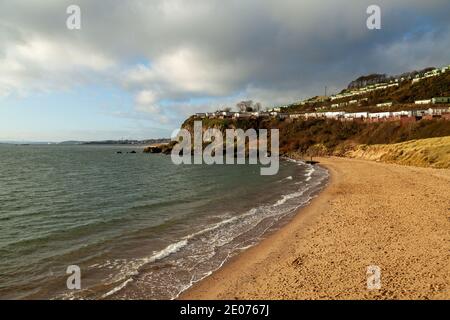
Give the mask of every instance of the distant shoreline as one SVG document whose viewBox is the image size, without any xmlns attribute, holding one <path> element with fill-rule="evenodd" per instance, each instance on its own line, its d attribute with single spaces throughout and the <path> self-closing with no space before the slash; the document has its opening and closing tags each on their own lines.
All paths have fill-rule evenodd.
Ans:
<svg viewBox="0 0 450 320">
<path fill-rule="evenodd" d="M 57 142 L 51 141 L 30 141 L 24 140 L 20 141 L 10 140 L 0 141 L 0 145 L 113 145 L 111 146 L 117 145 L 121 145 L 140 146 L 138 145 L 146 146 L 154 144 L 169 143 L 171 139 L 167 138 L 160 138 L 158 139 L 134 140 L 110 140 L 88 141 L 80 141 L 74 140 Z"/>
<path fill-rule="evenodd" d="M 412 167 L 341 158 L 320 158 L 321 164 L 326 166 L 331 175 L 328 187 L 305 208 L 301 208 L 290 223 L 261 242 L 231 260 L 219 270 L 181 294 L 179 299 L 422 299 L 450 299 L 448 287 L 450 278 L 444 267 L 448 264 L 446 248 L 449 224 L 447 217 L 448 204 L 444 200 L 450 198 L 450 191 L 446 187 L 450 182 L 450 170 Z M 367 290 L 367 272 L 368 265 L 379 265 L 382 273 L 382 286 L 380 290 Z"/>
</svg>

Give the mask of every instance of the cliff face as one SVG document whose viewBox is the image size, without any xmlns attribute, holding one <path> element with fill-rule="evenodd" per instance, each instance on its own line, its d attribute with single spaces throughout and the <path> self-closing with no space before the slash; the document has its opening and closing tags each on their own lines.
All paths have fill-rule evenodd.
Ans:
<svg viewBox="0 0 450 320">
<path fill-rule="evenodd" d="M 217 129 L 225 133 L 225 129 L 241 129 L 246 130 L 251 128 L 255 129 L 267 127 L 264 123 L 268 122 L 266 120 L 256 119 L 237 120 L 235 119 L 197 119 L 194 117 L 190 117 L 182 124 L 181 128 L 188 130 L 193 135 L 194 121 L 202 121 L 202 129 L 203 133 L 209 129 Z"/>
<path fill-rule="evenodd" d="M 257 129 L 279 129 L 279 136 L 280 154 L 286 154 L 296 153 L 306 155 L 344 155 L 349 150 L 354 150 L 355 145 L 393 144 L 411 140 L 435 137 L 450 136 L 450 126 L 448 121 L 438 120 L 423 120 L 415 123 L 403 124 L 399 122 L 367 123 L 355 122 L 345 122 L 324 119 L 296 120 L 279 120 L 275 119 L 255 120 L 209 119 L 202 119 L 202 125 L 203 132 L 209 128 L 215 128 L 225 133 L 225 129 L 234 129 L 239 128 L 245 130 L 250 128 Z M 193 133 L 193 124 L 196 119 L 191 117 L 181 126 Z"/>
<path fill-rule="evenodd" d="M 287 121 L 273 119 L 257 120 L 213 119 L 198 119 L 191 117 L 183 123 L 182 128 L 188 130 L 193 136 L 194 120 L 202 121 L 202 133 L 211 128 L 220 130 L 225 135 L 225 129 L 279 129 L 280 139 L 280 155 L 295 157 L 318 156 L 341 156 L 409 165 L 442 168 L 450 168 L 450 126 L 448 121 L 440 120 L 423 120 L 418 122 L 403 124 L 399 122 L 370 123 L 352 122 L 344 122 L 333 120 L 319 119 Z M 157 147 L 162 149 L 153 151 L 169 154 L 175 142 L 162 146 Z"/>
</svg>

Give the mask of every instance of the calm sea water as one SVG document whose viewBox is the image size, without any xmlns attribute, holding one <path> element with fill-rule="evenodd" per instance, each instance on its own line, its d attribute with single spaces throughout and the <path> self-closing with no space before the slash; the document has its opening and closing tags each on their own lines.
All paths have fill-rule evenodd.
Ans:
<svg viewBox="0 0 450 320">
<path fill-rule="evenodd" d="M 227 259 L 254 244 L 270 231 L 286 223 L 298 207 L 307 203 L 326 183 L 327 173 L 324 169 L 290 161 L 282 161 L 278 176 L 261 176 L 258 165 L 206 165 L 174 166 L 169 156 L 144 154 L 138 148 L 136 154 L 126 153 L 133 148 L 122 146 L 28 146 L 0 145 L 0 298 L 113 299 L 143 298 L 148 299 L 171 299 L 221 266 Z M 66 269 L 70 265 L 78 265 L 81 269 L 81 290 L 68 290 Z"/>
</svg>

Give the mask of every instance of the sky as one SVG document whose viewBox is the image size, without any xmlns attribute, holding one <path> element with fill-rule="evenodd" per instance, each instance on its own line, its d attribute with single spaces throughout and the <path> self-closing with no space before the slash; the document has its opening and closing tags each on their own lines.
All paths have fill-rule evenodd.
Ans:
<svg viewBox="0 0 450 320">
<path fill-rule="evenodd" d="M 396 74 L 432 66 L 450 65 L 450 4 L 448 0 L 305 0 L 301 1 L 287 0 L 106 0 L 102 1 L 48 0 L 42 1 L 0 0 L 0 141 L 54 141 L 77 140 L 142 139 L 168 137 L 190 115 L 196 112 L 216 110 L 225 106 L 232 107 L 241 100 L 259 101 L 266 107 L 286 104 L 323 93 L 326 85 L 329 93 L 338 92 L 359 76 L 372 73 Z M 381 8 L 381 30 L 369 30 L 366 25 L 368 6 L 374 4 Z M 81 11 L 81 29 L 70 30 L 65 24 L 69 16 L 66 11 L 70 5 L 78 5 Z"/>
</svg>

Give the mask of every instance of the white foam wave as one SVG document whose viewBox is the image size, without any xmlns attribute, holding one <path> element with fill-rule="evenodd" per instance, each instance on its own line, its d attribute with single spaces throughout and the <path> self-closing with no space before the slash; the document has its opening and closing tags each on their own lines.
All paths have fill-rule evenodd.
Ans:
<svg viewBox="0 0 450 320">
<path fill-rule="evenodd" d="M 305 190 L 298 192 L 290 193 L 292 194 L 283 195 L 281 199 L 277 201 L 274 205 L 274 207 L 277 207 L 285 203 L 289 200 L 295 198 L 302 196 L 308 189 L 305 189 Z"/>
<path fill-rule="evenodd" d="M 276 222 L 306 203 L 312 198 L 310 192 L 324 180 L 327 175 L 325 175 L 319 179 L 315 179 L 313 183 L 305 184 L 305 180 L 302 181 L 303 186 L 301 190 L 284 195 L 279 200 L 274 203 L 253 208 L 238 216 L 232 216 L 228 213 L 221 216 L 224 220 L 210 225 L 196 232 L 194 232 L 186 236 L 179 241 L 171 244 L 162 250 L 155 252 L 149 257 L 138 259 L 129 260 L 122 264 L 119 275 L 114 275 L 111 283 L 120 283 L 111 290 L 102 296 L 104 298 L 117 293 L 133 281 L 133 276 L 138 274 L 142 266 L 165 258 L 185 248 L 188 255 L 192 251 L 195 256 L 195 261 L 188 264 L 182 263 L 183 267 L 190 266 L 188 270 L 194 270 L 205 263 L 209 266 L 208 261 L 216 254 L 218 249 L 223 250 L 224 246 L 229 246 L 230 250 L 225 252 L 225 256 L 215 263 L 211 265 L 212 269 L 199 271 L 184 283 L 178 283 L 176 288 L 171 288 L 179 291 L 173 297 L 173 290 L 170 297 L 175 298 L 181 293 L 198 281 L 209 275 L 222 266 L 235 251 L 244 250 L 254 245 L 266 231 L 274 226 Z M 247 245 L 241 242 L 237 245 L 233 242 L 236 238 L 249 231 L 254 230 L 261 222 L 268 218 L 272 219 L 269 224 L 265 223 L 261 226 L 265 227 L 257 231 L 253 238 L 246 241 Z M 307 181 L 311 180 L 316 169 L 312 166 L 308 166 L 305 176 Z M 298 198 L 304 196 L 303 200 L 299 202 L 290 204 L 285 203 L 291 199 Z M 198 251 L 198 244 L 205 244 L 208 246 Z M 291 175 L 283 179 L 293 179 Z M 233 226 L 224 228 L 224 226 L 230 224 Z M 173 258 L 178 261 L 178 255 Z"/>
<path fill-rule="evenodd" d="M 306 177 L 305 181 L 307 182 L 311 180 L 312 178 L 313 173 L 316 171 L 314 167 L 315 166 L 309 165 L 308 164 L 308 168 L 304 176 Z"/>
<path fill-rule="evenodd" d="M 182 248 L 187 245 L 188 240 L 186 239 L 181 240 L 181 241 L 171 244 L 164 249 L 151 256 L 149 259 L 144 259 L 142 260 L 146 263 L 156 262 L 154 261 L 160 260 L 168 256 L 173 253 L 177 252 Z"/>
<path fill-rule="evenodd" d="M 130 278 L 118 286 L 114 288 L 102 296 L 102 298 L 105 298 L 116 293 L 117 292 L 121 290 L 128 285 L 128 283 L 134 280 L 131 278 Z"/>
<path fill-rule="evenodd" d="M 121 271 L 118 279 L 116 278 L 113 282 L 121 282 L 120 284 L 101 297 L 105 298 L 122 290 L 129 283 L 133 280 L 130 276 L 137 275 L 140 268 L 146 264 L 155 262 L 164 258 L 170 255 L 179 251 L 179 250 L 187 245 L 188 241 L 186 238 L 182 240 L 169 245 L 165 248 L 153 254 L 152 256 L 134 260 L 130 261 L 121 266 Z M 113 262 L 114 265 L 116 262 Z"/>
</svg>

